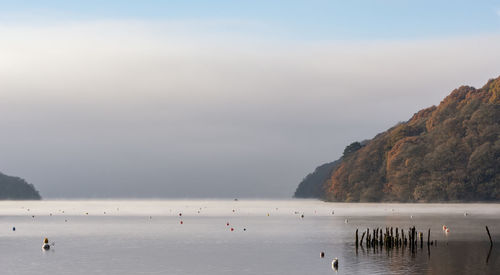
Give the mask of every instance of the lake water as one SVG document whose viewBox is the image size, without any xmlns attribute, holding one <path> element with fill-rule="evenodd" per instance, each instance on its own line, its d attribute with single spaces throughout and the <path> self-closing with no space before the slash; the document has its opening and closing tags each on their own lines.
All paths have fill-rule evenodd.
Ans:
<svg viewBox="0 0 500 275">
<path fill-rule="evenodd" d="M 493 240 L 500 240 L 500 204 L 366 204 L 328 203 L 311 200 L 238 200 L 160 200 L 148 201 L 126 200 L 104 200 L 96 201 L 0 201 L 0 274 L 269 274 L 500 274 L 500 242 L 496 242 L 491 251 L 485 225 L 489 226 Z M 354 230 L 388 226 L 408 228 L 414 226 L 427 234 L 427 229 L 431 228 L 431 239 L 437 240 L 438 246 L 418 248 L 414 254 L 408 248 L 390 250 L 361 247 L 356 251 L 354 240 Z M 44 237 L 55 243 L 51 250 L 42 252 L 41 245 Z M 338 271 L 332 269 L 331 260 L 336 257 L 340 260 Z M 447 234 L 441 229 L 446 224 L 451 231 Z M 325 258 L 320 258 L 321 251 L 325 252 Z"/>
</svg>

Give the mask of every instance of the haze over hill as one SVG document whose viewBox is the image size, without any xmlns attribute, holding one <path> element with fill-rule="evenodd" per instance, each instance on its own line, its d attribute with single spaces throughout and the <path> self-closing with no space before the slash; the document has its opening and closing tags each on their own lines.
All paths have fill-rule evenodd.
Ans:
<svg viewBox="0 0 500 275">
<path fill-rule="evenodd" d="M 317 190 L 314 196 L 330 201 L 398 201 L 402 202 L 423 201 L 500 201 L 500 77 L 490 81 L 480 89 L 467 86 L 463 86 L 455 90 L 438 105 L 421 110 L 406 122 L 401 123 L 378 135 L 364 145 L 353 143 L 347 147 L 342 158 L 336 162 L 328 171 L 321 171 L 322 177 L 318 177 L 318 169 L 314 173 L 316 181 L 308 181 L 312 176 L 308 176 L 297 188 L 295 197 L 311 197 L 307 190 Z"/>
</svg>

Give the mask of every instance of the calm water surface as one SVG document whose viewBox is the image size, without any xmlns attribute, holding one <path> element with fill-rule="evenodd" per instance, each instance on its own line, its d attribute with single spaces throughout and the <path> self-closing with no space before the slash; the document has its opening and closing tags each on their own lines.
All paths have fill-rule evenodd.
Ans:
<svg viewBox="0 0 500 275">
<path fill-rule="evenodd" d="M 3 274 L 243 274 L 500 274 L 500 241 L 491 249 L 484 225 L 488 225 L 494 240 L 500 240 L 500 204 L 363 204 L 329 203 L 309 200 L 251 201 L 222 201 L 218 200 L 204 201 L 117 201 L 42 201 L 0 202 L 0 264 Z M 426 233 L 431 228 L 431 238 L 439 242 L 428 250 L 426 245 L 412 254 L 408 249 L 387 250 L 360 248 L 356 251 L 354 244 L 354 233 L 356 229 L 392 226 L 407 228 L 413 225 Z M 56 244 L 49 252 L 40 250 L 44 236 Z M 336 257 L 340 260 L 338 272 L 332 270 L 331 260 Z M 445 234 L 442 229 L 443 224 L 450 228 L 450 233 Z M 318 256 L 323 250 L 326 256 L 322 259 Z"/>
</svg>

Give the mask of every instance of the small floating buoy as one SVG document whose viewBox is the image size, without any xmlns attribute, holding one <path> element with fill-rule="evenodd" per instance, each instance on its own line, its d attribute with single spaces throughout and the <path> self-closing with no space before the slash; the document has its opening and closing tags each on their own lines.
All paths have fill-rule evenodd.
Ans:
<svg viewBox="0 0 500 275">
<path fill-rule="evenodd" d="M 226 224 L 226 226 L 229 226 L 230 225 L 228 221 Z"/>
<path fill-rule="evenodd" d="M 35 218 L 34 214 L 33 216 L 32 214 L 32 218 Z"/>
<path fill-rule="evenodd" d="M 182 219 L 180 222 L 181 226 L 183 223 Z"/>
<path fill-rule="evenodd" d="M 231 228 L 230 231 L 234 231 L 234 228 Z"/>
<path fill-rule="evenodd" d="M 14 231 L 16 231 L 16 228 L 14 227 L 11 229 Z"/>
<path fill-rule="evenodd" d="M 447 228 L 445 232 L 448 233 L 450 232 L 449 228 Z"/>
<path fill-rule="evenodd" d="M 268 214 L 267 212 L 267 216 L 270 216 L 269 212 Z"/>
<path fill-rule="evenodd" d="M 87 212 L 84 214 L 88 215 L 90 213 Z"/>
<path fill-rule="evenodd" d="M 334 211 L 333 209 L 331 214 L 334 215 Z"/>
<path fill-rule="evenodd" d="M 244 228 L 243 231 L 246 231 L 246 228 Z"/>
<path fill-rule="evenodd" d="M 332 261 L 332 270 L 333 268 L 336 272 L 338 269 L 338 259 L 336 258 L 335 257 Z"/>
<path fill-rule="evenodd" d="M 304 215 L 302 213 L 301 218 L 304 218 Z"/>
<path fill-rule="evenodd" d="M 320 258 L 324 258 L 325 254 L 326 253 L 322 252 L 320 254 Z"/>
<path fill-rule="evenodd" d="M 234 213 L 235 211 L 233 208 L 232 212 Z"/>
<path fill-rule="evenodd" d="M 466 212 L 464 212 L 464 216 L 468 216 L 468 213 Z"/>
<path fill-rule="evenodd" d="M 443 231 L 446 231 L 447 228 L 444 224 L 443 227 Z"/>
<path fill-rule="evenodd" d="M 179 213 L 179 216 L 182 216 L 182 213 Z"/>
<path fill-rule="evenodd" d="M 52 213 L 51 213 L 48 215 L 52 216 Z"/>
<path fill-rule="evenodd" d="M 50 246 L 48 242 L 48 238 L 45 238 L 43 243 L 42 248 L 44 250 L 49 250 L 50 248 Z"/>
</svg>

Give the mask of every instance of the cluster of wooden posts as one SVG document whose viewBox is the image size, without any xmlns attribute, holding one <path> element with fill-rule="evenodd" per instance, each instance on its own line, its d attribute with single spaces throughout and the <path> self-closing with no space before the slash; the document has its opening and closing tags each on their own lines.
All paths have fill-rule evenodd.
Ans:
<svg viewBox="0 0 500 275">
<path fill-rule="evenodd" d="M 362 234 L 361 239 L 359 242 L 358 229 L 356 229 L 355 240 L 356 249 L 365 242 L 367 248 L 385 247 L 387 249 L 407 247 L 414 252 L 420 242 L 420 248 L 423 248 L 424 240 L 424 233 L 416 230 L 415 226 L 408 229 L 407 233 L 401 228 L 386 227 L 384 231 L 383 228 L 372 229 L 372 231 L 368 228 Z M 438 245 L 436 240 L 430 241 L 430 229 L 428 229 L 427 238 L 427 246 Z"/>
</svg>

